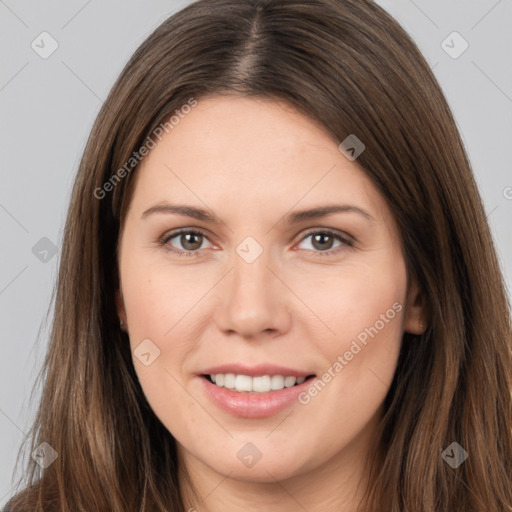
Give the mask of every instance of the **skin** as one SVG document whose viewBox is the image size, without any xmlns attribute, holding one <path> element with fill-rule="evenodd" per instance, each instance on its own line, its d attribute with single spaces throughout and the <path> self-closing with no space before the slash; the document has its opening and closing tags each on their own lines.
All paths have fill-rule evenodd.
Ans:
<svg viewBox="0 0 512 512">
<path fill-rule="evenodd" d="M 382 412 L 382 404 L 393 377 L 404 331 L 420 333 L 423 316 L 422 299 L 414 282 L 409 282 L 393 216 L 383 198 L 356 161 L 350 162 L 338 149 L 338 143 L 322 126 L 281 102 L 233 96 L 203 99 L 148 155 L 137 170 L 135 189 L 122 231 L 119 256 L 120 288 L 117 294 L 118 313 L 125 324 L 133 351 L 146 338 L 160 349 L 160 355 L 147 367 L 135 355 L 132 361 L 145 394 L 156 415 L 177 440 L 180 457 L 202 499 L 199 503 L 186 493 L 186 506 L 211 512 L 249 510 L 355 511 L 366 475 L 364 464 Z M 306 406 L 298 403 L 268 418 L 252 419 L 238 418 L 217 408 L 206 396 L 196 373 L 205 367 L 231 362 L 278 364 L 322 375 L 366 328 L 374 325 L 396 302 L 403 307 Z M 283 219 L 292 212 L 330 204 L 350 204 L 366 211 L 372 219 L 355 212 L 341 212 L 289 226 Z M 223 221 L 219 225 L 172 213 L 142 214 L 152 206 L 166 202 L 208 209 Z M 248 235 L 254 238 L 264 251 L 253 263 L 247 263 L 235 250 Z M 248 441 L 257 446 L 263 457 L 250 469 L 235 456 Z M 204 231 L 189 243 L 180 235 L 159 244 L 159 240 L 180 227 Z M 327 228 L 352 241 L 352 246 L 332 237 L 316 243 L 314 237 Z M 194 253 L 178 256 L 169 248 Z"/>
</svg>

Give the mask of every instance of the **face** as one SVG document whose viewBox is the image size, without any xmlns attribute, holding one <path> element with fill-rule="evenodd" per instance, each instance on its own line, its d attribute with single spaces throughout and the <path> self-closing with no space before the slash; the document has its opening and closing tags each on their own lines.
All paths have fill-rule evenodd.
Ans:
<svg viewBox="0 0 512 512">
<path fill-rule="evenodd" d="M 240 480 L 264 482 L 319 471 L 322 467 L 361 459 L 382 414 L 382 405 L 395 371 L 404 330 L 418 332 L 420 312 L 415 286 L 409 282 L 393 216 L 380 194 L 356 161 L 350 161 L 338 150 L 338 143 L 321 126 L 282 103 L 233 96 L 204 98 L 151 151 L 136 171 L 136 183 L 120 240 L 118 310 L 127 327 L 136 372 L 152 410 L 178 442 L 180 453 L 189 464 Z"/>
</svg>

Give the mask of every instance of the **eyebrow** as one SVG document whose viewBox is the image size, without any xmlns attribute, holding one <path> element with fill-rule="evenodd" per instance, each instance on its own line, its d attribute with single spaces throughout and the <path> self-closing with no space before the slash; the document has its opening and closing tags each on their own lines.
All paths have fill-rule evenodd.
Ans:
<svg viewBox="0 0 512 512">
<path fill-rule="evenodd" d="M 291 213 L 285 216 L 285 223 L 290 224 L 296 224 L 308 220 L 320 218 L 336 213 L 357 213 L 369 220 L 376 220 L 366 211 L 356 206 L 347 204 L 341 205 L 330 205 L 303 210 Z M 159 203 L 144 211 L 141 218 L 145 218 L 153 214 L 161 213 L 162 214 L 176 214 L 189 217 L 212 224 L 222 224 L 223 222 L 214 214 L 204 209 L 186 205 L 175 205 L 167 203 Z"/>
</svg>

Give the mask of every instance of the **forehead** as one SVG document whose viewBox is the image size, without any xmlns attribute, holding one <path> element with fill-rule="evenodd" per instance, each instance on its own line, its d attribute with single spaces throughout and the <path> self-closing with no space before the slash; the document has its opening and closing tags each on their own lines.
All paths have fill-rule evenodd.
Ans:
<svg viewBox="0 0 512 512">
<path fill-rule="evenodd" d="M 144 166 L 157 160 L 170 159 L 185 161 L 190 167 L 199 162 L 204 169 L 212 161 L 216 170 L 221 164 L 228 168 L 240 168 L 245 165 L 255 167 L 260 164 L 258 176 L 273 173 L 281 167 L 302 158 L 307 158 L 311 161 L 322 152 L 326 158 L 328 152 L 333 157 L 338 157 L 337 143 L 319 123 L 302 115 L 290 106 L 281 102 L 241 97 L 211 97 L 200 101 L 183 119 L 174 119 L 178 122 L 169 133 L 164 133 L 162 139 L 144 162 Z"/>
<path fill-rule="evenodd" d="M 378 215 L 383 205 L 379 194 L 357 162 L 349 161 L 338 149 L 339 142 L 319 123 L 303 115 L 287 104 L 271 100 L 224 96 L 203 99 L 180 120 L 169 133 L 164 133 L 162 138 L 145 158 L 138 169 L 133 200 L 137 211 L 148 207 L 150 202 L 167 201 L 184 201 L 216 210 L 234 208 L 239 213 L 244 209 L 267 211 L 288 210 L 295 204 L 303 208 L 325 202 L 332 203 L 349 200 L 372 210 Z"/>
</svg>

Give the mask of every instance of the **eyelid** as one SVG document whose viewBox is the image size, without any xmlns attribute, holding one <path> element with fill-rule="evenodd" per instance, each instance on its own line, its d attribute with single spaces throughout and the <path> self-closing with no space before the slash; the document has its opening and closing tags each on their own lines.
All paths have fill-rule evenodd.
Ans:
<svg viewBox="0 0 512 512">
<path fill-rule="evenodd" d="M 305 239 L 314 234 L 326 234 L 340 241 L 342 245 L 332 249 L 321 251 L 317 251 L 307 250 L 310 252 L 321 255 L 329 255 L 337 252 L 344 247 L 351 247 L 354 245 L 354 241 L 353 237 L 343 231 L 336 230 L 331 228 L 319 227 L 314 227 L 312 228 L 308 228 L 305 233 L 302 233 L 300 238 L 294 245 L 303 242 Z M 206 238 L 211 243 L 212 243 L 208 234 L 202 228 L 191 226 L 180 228 L 167 232 L 159 238 L 159 244 L 166 247 L 169 251 L 179 255 L 187 255 L 192 256 L 199 255 L 203 250 L 188 251 L 167 247 L 169 240 L 170 240 L 184 233 L 194 233 L 199 234 Z"/>
<path fill-rule="evenodd" d="M 330 235 L 339 239 L 340 239 L 347 244 L 353 244 L 356 240 L 354 238 L 344 231 L 339 230 L 330 228 L 320 227 L 316 227 L 314 228 L 308 228 L 305 233 L 301 235 L 300 241 L 309 236 L 313 234 L 321 233 Z"/>
<path fill-rule="evenodd" d="M 341 244 L 336 247 L 322 251 L 309 249 L 304 249 L 310 254 L 322 257 L 337 256 L 343 251 L 353 247 L 355 242 L 354 238 L 345 232 L 329 228 L 317 227 L 315 228 L 310 228 L 303 234 L 302 234 L 300 239 L 295 245 L 299 244 L 312 235 L 317 234 L 324 234 L 329 236 L 334 239 L 339 241 Z"/>
<path fill-rule="evenodd" d="M 158 243 L 163 246 L 169 251 L 179 255 L 187 254 L 188 255 L 193 255 L 200 254 L 201 250 L 192 251 L 188 251 L 177 249 L 173 247 L 171 248 L 167 247 L 170 240 L 182 234 L 193 233 L 202 235 L 205 238 L 212 244 L 214 243 L 210 240 L 210 236 L 201 228 L 196 227 L 192 226 L 187 226 L 189 227 L 179 228 L 166 232 L 158 239 Z"/>
</svg>

